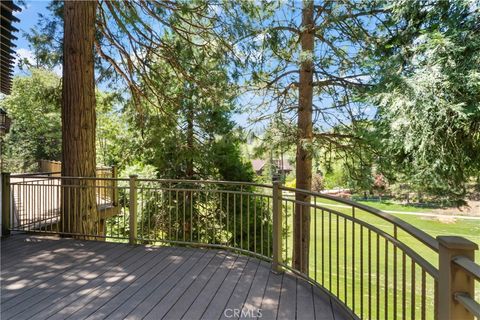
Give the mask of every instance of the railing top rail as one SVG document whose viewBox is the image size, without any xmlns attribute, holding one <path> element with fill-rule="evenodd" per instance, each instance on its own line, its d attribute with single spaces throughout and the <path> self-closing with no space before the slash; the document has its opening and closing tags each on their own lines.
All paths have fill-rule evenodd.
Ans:
<svg viewBox="0 0 480 320">
<path fill-rule="evenodd" d="M 104 181 L 104 180 L 125 181 L 129 181 L 129 179 L 127 178 L 122 178 L 102 177 L 80 177 L 60 176 L 39 176 L 43 179 L 60 180 L 99 180 Z M 14 174 L 16 175 L 11 175 L 12 178 L 35 178 L 35 175 L 27 174 Z"/>
<path fill-rule="evenodd" d="M 268 184 L 264 184 L 252 182 L 236 181 L 209 180 L 197 180 L 175 179 L 152 179 L 138 178 L 137 181 L 142 182 L 151 182 L 174 183 L 187 183 L 210 184 L 222 184 L 239 185 L 243 185 L 256 187 L 269 188 L 273 188 L 273 186 Z"/>
<path fill-rule="evenodd" d="M 382 230 L 364 221 L 336 210 L 314 205 L 311 207 L 316 207 L 325 211 L 330 212 L 345 219 L 356 223 L 372 231 L 381 236 L 389 241 L 394 245 L 399 248 L 414 260 L 418 264 L 429 274 L 436 279 L 438 279 L 438 271 L 433 265 L 411 248 L 399 240 Z"/>
<path fill-rule="evenodd" d="M 454 296 L 455 300 L 456 300 L 461 304 L 472 314 L 477 318 L 480 318 L 480 304 L 473 299 L 469 294 L 462 292 L 456 292 Z"/>
<path fill-rule="evenodd" d="M 256 183 L 254 182 L 232 181 L 210 180 L 197 180 L 175 179 L 151 179 L 137 178 L 137 182 L 148 182 L 171 183 L 179 183 L 202 184 L 216 184 L 229 185 L 248 186 L 265 188 L 272 189 L 273 187 L 272 185 Z M 50 179 L 65 180 L 102 180 L 129 181 L 129 178 L 123 178 L 101 177 L 79 177 L 57 176 L 42 176 L 42 178 Z M 14 178 L 33 177 L 39 174 L 16 174 L 10 176 Z"/>
<path fill-rule="evenodd" d="M 438 253 L 439 247 L 438 241 L 436 239 L 425 232 L 417 228 L 401 219 L 377 209 L 346 199 L 324 194 L 317 192 L 300 189 L 292 188 L 281 186 L 282 190 L 306 194 L 319 197 L 338 202 L 354 207 L 372 214 L 389 222 L 398 227 L 426 245 Z"/>
<path fill-rule="evenodd" d="M 476 278 L 477 281 L 480 281 L 480 266 L 470 259 L 464 256 L 457 256 L 452 259 L 454 263 L 466 270 L 469 273 Z"/>
<path fill-rule="evenodd" d="M 45 176 L 55 174 L 61 174 L 61 172 L 37 172 L 33 173 L 13 173 L 10 175 L 12 178 L 16 178 L 40 176 Z"/>
</svg>

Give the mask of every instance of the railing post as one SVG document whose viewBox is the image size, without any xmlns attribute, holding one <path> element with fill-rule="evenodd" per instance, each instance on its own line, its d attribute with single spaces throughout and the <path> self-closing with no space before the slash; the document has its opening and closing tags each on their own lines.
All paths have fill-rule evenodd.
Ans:
<svg viewBox="0 0 480 320">
<path fill-rule="evenodd" d="M 114 179 L 112 185 L 113 190 L 112 193 L 112 204 L 113 206 L 117 206 L 119 197 L 118 194 L 118 187 L 117 174 L 118 176 L 117 168 L 116 166 L 112 166 L 112 178 Z"/>
<path fill-rule="evenodd" d="M 455 265 L 452 260 L 456 256 L 464 256 L 470 259 L 474 260 L 474 254 L 478 247 L 476 243 L 462 237 L 454 236 L 438 236 L 437 240 L 439 243 L 439 272 L 438 295 L 438 320 L 451 320 L 456 319 L 469 320 L 473 320 L 474 316 L 455 300 L 455 293 L 462 292 L 469 294 L 470 296 L 474 296 L 474 288 L 475 280 L 462 268 Z"/>
<path fill-rule="evenodd" d="M 10 219 L 11 211 L 10 213 L 11 203 L 10 180 L 10 173 L 1 173 L 2 185 L 1 184 L 2 189 L 1 190 L 2 194 L 1 195 L 2 199 L 1 206 L 1 219 L 2 225 L 1 236 L 6 237 L 10 235 Z"/>
<path fill-rule="evenodd" d="M 129 244 L 136 244 L 137 234 L 137 179 L 138 175 L 130 175 L 129 188 L 130 195 L 129 204 Z"/>
<path fill-rule="evenodd" d="M 274 272 L 281 272 L 282 270 L 281 266 L 282 262 L 282 214 L 281 210 L 282 206 L 282 191 L 280 188 L 281 182 L 277 180 L 273 180 L 273 190 L 272 194 L 273 200 L 272 199 L 273 222 L 273 253 L 272 268 Z"/>
</svg>

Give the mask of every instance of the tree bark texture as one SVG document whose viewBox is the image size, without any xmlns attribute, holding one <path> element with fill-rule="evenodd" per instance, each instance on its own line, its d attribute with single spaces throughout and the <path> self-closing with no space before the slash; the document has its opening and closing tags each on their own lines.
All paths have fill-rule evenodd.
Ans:
<svg viewBox="0 0 480 320">
<path fill-rule="evenodd" d="M 64 1 L 64 46 L 62 106 L 62 176 L 69 177 L 95 177 L 96 165 L 95 134 L 96 128 L 95 97 L 94 68 L 94 49 L 96 6 L 96 1 Z M 91 235 L 98 234 L 98 217 L 96 204 L 95 181 L 90 179 L 64 179 L 62 183 L 62 215 L 61 228 L 63 232 L 70 233 Z"/>
<path fill-rule="evenodd" d="M 296 177 L 296 186 L 298 189 L 311 190 L 312 172 L 312 155 L 309 149 L 313 140 L 312 121 L 313 85 L 313 63 L 314 39 L 314 9 L 313 0 L 305 0 L 303 3 L 302 13 L 301 42 L 301 54 L 299 88 L 299 100 L 297 126 Z M 293 254 L 293 267 L 308 275 L 309 257 L 310 225 L 310 207 L 297 204 L 300 203 L 310 203 L 310 196 L 305 194 L 297 193 L 294 220 L 294 228 L 293 233 L 294 237 Z"/>
</svg>

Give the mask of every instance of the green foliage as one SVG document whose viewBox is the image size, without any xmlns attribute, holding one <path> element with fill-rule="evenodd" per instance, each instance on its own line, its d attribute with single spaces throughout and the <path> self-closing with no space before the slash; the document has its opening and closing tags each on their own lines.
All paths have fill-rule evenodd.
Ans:
<svg viewBox="0 0 480 320">
<path fill-rule="evenodd" d="M 26 60 L 20 61 L 20 67 L 28 70 L 30 67 L 45 68 L 52 69 L 62 64 L 63 54 L 63 1 L 51 1 L 47 7 L 51 14 L 52 15 L 47 15 L 39 14 L 39 19 L 34 28 L 31 28 L 29 32 L 23 34 L 29 43 L 29 47 L 33 52 L 34 59 L 33 66 L 30 61 Z"/>
<path fill-rule="evenodd" d="M 0 106 L 5 109 L 12 120 L 12 126 L 10 132 L 5 139 L 4 156 L 5 160 L 5 170 L 13 172 L 22 172 L 35 170 L 39 159 L 61 160 L 61 119 L 60 112 L 61 90 L 61 79 L 53 73 L 40 69 L 31 69 L 31 76 L 16 76 L 13 81 L 12 94 L 0 102 Z"/>
<path fill-rule="evenodd" d="M 128 110 L 132 128 L 136 130 L 139 154 L 138 160 L 156 168 L 157 178 L 199 180 L 253 181 L 254 173 L 250 163 L 243 160 L 240 147 L 242 141 L 241 134 L 235 127 L 230 118 L 235 110 L 236 86 L 231 83 L 226 71 L 224 57 L 219 50 L 207 53 L 187 44 L 185 40 L 175 36 L 167 36 L 163 41 L 175 49 L 176 64 L 187 72 L 186 77 L 195 77 L 195 82 L 188 82 L 182 77 L 176 77 L 176 69 L 169 64 L 162 61 L 156 61 L 157 77 L 155 86 L 145 86 L 150 100 L 156 100 L 159 105 L 153 109 L 150 103 L 141 104 L 141 110 L 132 108 Z M 145 195 L 140 224 L 152 232 L 151 237 L 163 237 L 174 240 L 183 238 L 199 242 L 218 243 L 227 242 L 245 247 L 268 245 L 260 243 L 260 239 L 267 239 L 268 229 L 258 230 L 258 243 L 253 243 L 252 231 L 255 225 L 265 223 L 268 212 L 265 201 L 252 197 L 240 196 L 238 192 L 254 192 L 252 187 L 233 185 L 212 185 L 217 189 L 229 191 L 228 195 L 223 193 L 224 199 L 220 202 L 218 192 L 209 192 L 209 185 L 199 183 L 182 182 L 174 183 L 173 187 L 198 191 L 162 192 L 157 190 Z M 132 103 L 129 107 L 137 106 Z M 166 83 L 163 79 L 170 79 Z"/>
<path fill-rule="evenodd" d="M 28 75 L 15 77 L 11 95 L 0 101 L 0 106 L 5 109 L 12 120 L 12 127 L 5 139 L 4 156 L 5 160 L 5 170 L 13 172 L 27 172 L 36 170 L 38 161 L 42 159 L 61 161 L 61 78 L 54 73 L 45 69 L 31 68 Z M 127 125 L 121 113 L 117 110 L 119 101 L 117 94 L 97 91 L 96 95 L 97 109 L 97 163 L 105 165 L 117 165 L 124 166 L 126 157 L 131 151 L 130 137 Z"/>
<path fill-rule="evenodd" d="M 123 100 L 115 93 L 108 93 L 97 90 L 96 95 L 97 108 L 96 106 L 97 115 L 96 140 L 97 163 L 109 166 L 116 165 L 121 171 L 127 166 L 135 163 L 135 148 L 134 137 L 128 125 L 127 118 L 119 108 Z M 122 172 L 121 176 L 126 176 Z"/>
<path fill-rule="evenodd" d="M 480 63 L 480 40 L 477 29 L 480 16 L 478 11 L 473 8 L 471 1 L 438 1 L 431 3 L 424 1 L 417 1 L 415 6 L 396 5 L 391 23 L 395 25 L 405 25 L 404 29 L 388 36 L 383 48 L 384 59 L 378 61 L 382 77 L 370 101 L 379 106 L 377 129 L 378 145 L 382 155 L 380 160 L 381 170 L 392 178 L 410 183 L 420 190 L 457 199 L 463 198 L 465 194 L 465 184 L 471 176 L 479 176 L 480 150 L 480 75 L 478 67 Z"/>
<path fill-rule="evenodd" d="M 324 174 L 324 181 L 323 181 L 325 189 L 330 189 L 341 188 L 345 186 L 346 184 L 344 173 L 342 169 L 341 165 L 336 165 Z"/>
</svg>

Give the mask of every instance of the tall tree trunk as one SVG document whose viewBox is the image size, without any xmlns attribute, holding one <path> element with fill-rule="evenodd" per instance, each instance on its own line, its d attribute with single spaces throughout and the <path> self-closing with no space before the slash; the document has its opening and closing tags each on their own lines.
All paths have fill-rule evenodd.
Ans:
<svg viewBox="0 0 480 320">
<path fill-rule="evenodd" d="M 71 177 L 94 177 L 96 166 L 95 134 L 96 126 L 95 101 L 94 66 L 94 41 L 95 31 L 96 1 L 64 1 L 64 45 L 62 111 L 62 176 Z M 66 233 L 93 235 L 98 233 L 98 220 L 95 195 L 95 180 L 81 180 L 67 179 L 62 181 L 62 215 L 61 230 Z"/>
<path fill-rule="evenodd" d="M 314 27 L 313 23 L 314 9 L 313 0 L 304 0 L 302 9 L 301 58 L 299 89 L 299 100 L 297 125 L 298 129 L 296 160 L 296 186 L 300 189 L 310 190 L 312 177 L 312 157 L 310 149 L 313 137 L 312 124 L 313 82 L 313 65 L 314 35 Z M 310 229 L 310 207 L 297 204 L 295 208 L 294 225 L 293 267 L 308 275 Z M 297 203 L 310 203 L 310 196 L 297 193 L 296 198 Z"/>
</svg>

